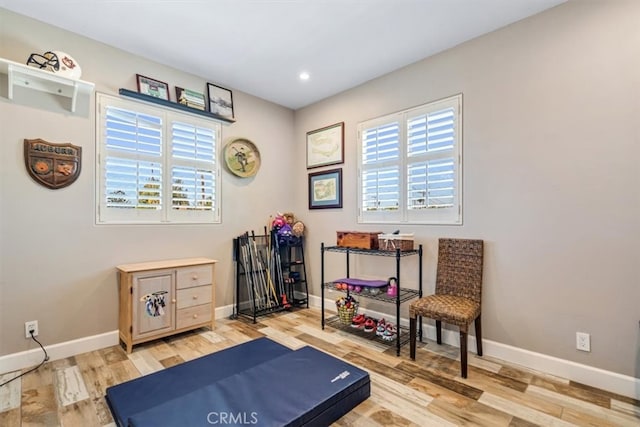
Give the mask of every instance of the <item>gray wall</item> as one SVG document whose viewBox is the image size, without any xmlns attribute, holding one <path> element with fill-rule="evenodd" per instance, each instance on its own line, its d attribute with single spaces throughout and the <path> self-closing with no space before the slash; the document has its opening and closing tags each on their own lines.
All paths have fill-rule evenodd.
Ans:
<svg viewBox="0 0 640 427">
<path fill-rule="evenodd" d="M 324 101 L 295 112 L 295 141 L 303 140 L 307 131 L 340 121 L 345 121 L 344 207 L 340 210 L 313 211 L 307 215 L 308 243 L 313 283 L 320 283 L 319 243 L 335 243 L 335 230 L 361 229 L 391 231 L 398 226 L 363 226 L 356 223 L 356 123 L 461 92 L 464 98 L 464 226 L 403 226 L 402 232 L 415 232 L 416 241 L 425 244 L 425 291 L 433 292 L 438 236 L 480 238 L 486 241 L 485 278 L 483 300 L 483 337 L 497 342 L 633 376 L 639 377 L 640 263 L 640 162 L 639 123 L 640 117 L 640 1 L 573 1 L 422 61 Z M 592 353 L 578 352 L 575 348 L 576 331 L 591 333 Z M 380 270 L 377 258 L 356 266 L 362 275 Z M 343 260 L 328 264 L 328 278 L 343 277 Z M 305 176 L 304 149 L 299 148 L 297 174 Z M 306 194 L 306 180 L 300 180 L 295 193 Z M 297 212 L 305 209 L 306 199 L 298 198 Z M 406 279 L 415 277 L 410 261 Z"/>
<path fill-rule="evenodd" d="M 26 107 L 0 99 L 0 355 L 32 348 L 23 337 L 23 321 L 38 319 L 44 345 L 117 329 L 115 264 L 170 257 L 209 256 L 221 260 L 216 274 L 218 306 L 232 303 L 231 238 L 247 229 L 261 227 L 268 215 L 278 210 L 293 210 L 307 225 L 307 259 L 313 293 L 320 294 L 320 242 L 334 243 L 336 230 L 391 230 L 398 227 L 362 226 L 356 223 L 356 123 L 460 92 L 464 93 L 464 226 L 406 226 L 401 231 L 414 233 L 425 248 L 425 291 L 433 291 L 438 236 L 485 238 L 486 242 L 486 270 L 483 303 L 485 339 L 629 375 L 639 377 L 639 303 L 640 219 L 638 118 L 640 114 L 640 1 L 574 1 L 472 41 L 294 113 L 234 90 L 238 123 L 223 127 L 223 137 L 242 136 L 252 139 L 261 149 L 263 166 L 255 180 L 243 181 L 223 172 L 223 224 L 218 226 L 94 226 L 94 119 Z M 187 87 L 204 87 L 204 81 L 0 9 L 0 56 L 23 63 L 29 53 L 44 51 L 54 46 L 73 54 L 83 67 L 83 79 L 95 82 L 98 91 L 116 93 L 119 87 L 135 88 L 135 72 Z M 340 121 L 346 123 L 346 160 L 344 166 L 344 209 L 307 211 L 307 171 L 305 167 L 305 132 Z M 70 142 L 83 146 L 85 167 L 79 181 L 64 190 L 50 191 L 34 183 L 24 172 L 21 139 L 38 137 L 58 142 Z M 357 259 L 352 267 L 356 274 L 387 274 L 391 266 L 376 259 Z M 575 351 L 575 331 L 592 334 L 592 353 Z M 409 260 L 403 273 L 409 285 L 415 285 L 417 265 Z M 328 261 L 328 277 L 343 275 L 343 260 Z M 373 307 L 391 312 L 390 306 Z"/>
<path fill-rule="evenodd" d="M 223 141 L 235 136 L 251 139 L 262 152 L 262 167 L 254 178 L 242 180 L 222 170 L 222 225 L 122 226 L 95 226 L 95 139 L 94 96 L 89 117 L 76 117 L 59 108 L 44 109 L 7 101 L 5 86 L 0 97 L 0 356 L 32 348 L 36 345 L 24 338 L 24 321 L 39 319 L 41 341 L 46 345 L 117 330 L 117 295 L 115 265 L 148 260 L 204 256 L 219 260 L 216 272 L 218 306 L 231 305 L 233 285 L 232 239 L 246 230 L 262 230 L 271 212 L 293 209 L 291 195 L 284 187 L 293 178 L 290 166 L 294 160 L 289 149 L 293 144 L 293 111 L 238 91 L 233 92 L 237 123 L 222 126 Z M 42 52 L 54 48 L 70 53 L 83 67 L 82 79 L 96 83 L 96 91 L 114 94 L 122 87 L 136 90 L 135 73 L 151 76 L 177 86 L 205 90 L 205 80 L 136 57 L 93 41 L 0 9 L 0 57 L 23 63 L 31 52 Z M 24 166 L 22 147 L 23 138 L 39 138 L 58 143 L 69 142 L 83 147 L 83 168 L 80 178 L 70 187 L 53 191 L 36 184 L 28 175 Z M 210 76 L 209 81 L 216 82 L 216 76 Z"/>
</svg>

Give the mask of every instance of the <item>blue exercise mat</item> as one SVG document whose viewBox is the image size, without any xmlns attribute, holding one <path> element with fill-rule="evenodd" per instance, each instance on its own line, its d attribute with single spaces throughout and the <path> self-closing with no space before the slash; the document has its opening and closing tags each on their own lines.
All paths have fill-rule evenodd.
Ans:
<svg viewBox="0 0 640 427">
<path fill-rule="evenodd" d="M 106 389 L 106 398 L 114 418 L 119 427 L 129 426 L 129 418 L 135 414 L 156 406 L 199 389 L 227 377 L 292 351 L 288 348 L 266 338 L 260 338 L 162 370 Z"/>
<path fill-rule="evenodd" d="M 261 426 L 325 426 L 331 424 L 370 396 L 370 381 L 368 373 L 346 362 L 310 347 L 303 347 L 224 378 L 206 386 L 130 416 L 129 423 L 134 427 L 212 426 L 216 424 L 228 426 L 256 425 Z"/>
</svg>

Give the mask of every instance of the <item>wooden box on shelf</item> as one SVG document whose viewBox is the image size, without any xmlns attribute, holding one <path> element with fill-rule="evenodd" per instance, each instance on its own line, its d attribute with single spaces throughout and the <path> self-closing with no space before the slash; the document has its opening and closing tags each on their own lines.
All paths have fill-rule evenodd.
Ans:
<svg viewBox="0 0 640 427">
<path fill-rule="evenodd" d="M 379 250 L 388 251 L 396 251 L 398 248 L 402 251 L 407 251 L 414 250 L 414 234 L 381 234 L 378 236 L 379 242 Z"/>
<path fill-rule="evenodd" d="M 337 246 L 362 249 L 370 249 L 375 250 L 379 248 L 378 236 L 382 232 L 368 232 L 346 231 L 337 231 Z"/>
</svg>

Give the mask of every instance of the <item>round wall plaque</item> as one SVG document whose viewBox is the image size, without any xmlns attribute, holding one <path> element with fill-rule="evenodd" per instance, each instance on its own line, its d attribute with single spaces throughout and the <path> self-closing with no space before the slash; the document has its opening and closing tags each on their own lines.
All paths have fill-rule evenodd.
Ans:
<svg viewBox="0 0 640 427">
<path fill-rule="evenodd" d="M 238 176 L 244 178 L 254 176 L 257 172 L 261 164 L 261 160 L 259 151 L 255 145 L 247 139 L 242 138 L 238 138 L 230 141 L 224 148 L 224 159 L 229 171 Z"/>
</svg>

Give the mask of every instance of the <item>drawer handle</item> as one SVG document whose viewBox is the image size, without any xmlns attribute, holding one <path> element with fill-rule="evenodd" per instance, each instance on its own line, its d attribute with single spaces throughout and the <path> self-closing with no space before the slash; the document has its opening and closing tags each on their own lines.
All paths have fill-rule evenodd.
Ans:
<svg viewBox="0 0 640 427">
<path fill-rule="evenodd" d="M 197 300 L 198 298 L 197 294 L 196 296 L 195 294 L 193 297 L 193 300 Z"/>
<path fill-rule="evenodd" d="M 195 313 L 193 316 L 193 319 L 197 319 L 198 317 L 197 313 L 196 315 Z"/>
<path fill-rule="evenodd" d="M 175 304 L 177 301 L 176 299 L 172 299 L 172 301 L 171 302 Z"/>
<path fill-rule="evenodd" d="M 195 274 L 192 276 L 192 280 L 197 280 L 198 278 L 197 274 Z"/>
</svg>

